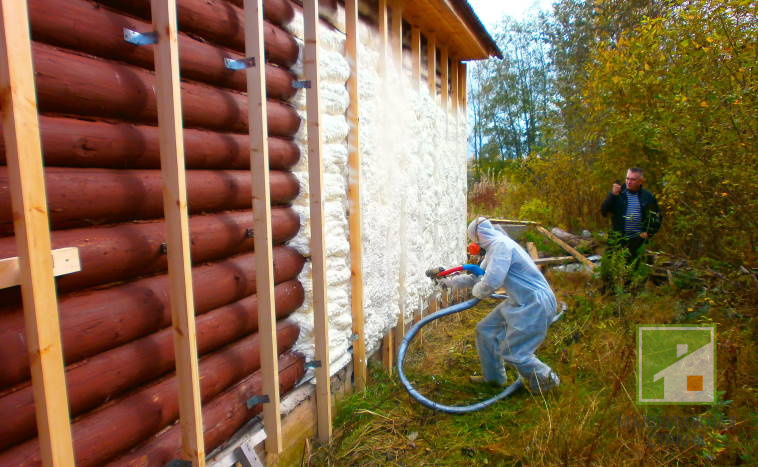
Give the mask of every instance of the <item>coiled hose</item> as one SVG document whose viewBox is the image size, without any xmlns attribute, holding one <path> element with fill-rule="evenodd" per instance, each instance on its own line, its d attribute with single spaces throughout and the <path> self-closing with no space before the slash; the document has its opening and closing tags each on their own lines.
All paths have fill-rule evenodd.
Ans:
<svg viewBox="0 0 758 467">
<path fill-rule="evenodd" d="M 461 414 L 481 410 L 511 395 L 523 386 L 521 379 L 519 378 L 500 393 L 486 400 L 469 405 L 461 406 L 452 406 L 439 403 L 431 400 L 419 393 L 411 384 L 406 376 L 403 368 L 406 352 L 412 340 L 421 328 L 434 320 L 469 309 L 480 302 L 480 298 L 473 298 L 464 302 L 445 308 L 423 318 L 411 328 L 402 341 L 398 351 L 397 364 L 397 370 L 401 382 L 410 395 L 423 405 L 434 410 L 452 414 Z M 561 312 L 555 316 L 551 324 L 560 319 L 564 313 Z M 504 299 L 508 296 L 493 294 L 491 298 Z"/>
</svg>

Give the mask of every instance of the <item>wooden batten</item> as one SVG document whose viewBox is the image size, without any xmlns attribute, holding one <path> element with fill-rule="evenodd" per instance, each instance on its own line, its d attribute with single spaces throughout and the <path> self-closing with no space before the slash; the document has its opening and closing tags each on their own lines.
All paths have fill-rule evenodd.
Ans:
<svg viewBox="0 0 758 467">
<path fill-rule="evenodd" d="M 255 253 L 256 259 L 256 280 L 263 394 L 268 396 L 268 402 L 263 404 L 264 427 L 266 434 L 265 444 L 267 453 L 271 455 L 278 455 L 282 450 L 279 383 L 274 286 L 271 216 L 271 201 L 269 175 L 268 133 L 266 99 L 266 83 L 263 26 L 263 7 L 262 0 L 244 0 L 245 24 L 245 58 L 254 60 L 254 66 L 246 68 L 246 75 L 248 95 L 248 112 L 250 147 L 250 163 L 252 182 L 252 197 Z"/>
<path fill-rule="evenodd" d="M 43 465 L 74 465 L 74 458 L 64 370 L 57 301 L 56 297 L 44 180 L 29 26 L 27 1 L 3 0 L 0 4 L 0 44 L 3 55 L 0 59 L 0 84 L 4 93 L 2 117 L 16 240 L 18 251 L 27 347 L 31 368 L 40 453 Z"/>
<path fill-rule="evenodd" d="M 174 346 L 179 393 L 179 407 L 182 436 L 182 457 L 196 466 L 205 466 L 205 456 L 196 336 L 194 300 L 193 296 L 185 167 L 183 142 L 176 4 L 173 0 L 151 0 L 152 25 L 158 36 L 158 43 L 154 46 L 155 60 L 156 92 L 159 133 L 164 213 L 166 219 L 168 268 L 171 291 L 171 308 Z"/>
<path fill-rule="evenodd" d="M 459 72 L 458 63 L 456 60 L 452 60 L 452 65 L 450 69 L 451 79 L 451 97 L 452 111 L 455 117 L 456 128 L 456 132 L 458 131 L 459 111 L 459 81 L 458 70 Z"/>
<path fill-rule="evenodd" d="M 414 26 L 411 30 L 411 49 L 412 67 L 411 65 L 412 73 L 412 85 L 414 89 L 419 90 L 421 85 L 421 35 L 420 28 Z"/>
<path fill-rule="evenodd" d="M 401 74 L 403 70 L 403 40 L 402 27 L 403 19 L 402 15 L 404 6 L 402 0 L 392 0 L 391 7 L 391 21 L 390 34 L 391 58 L 395 67 L 397 67 L 398 73 Z"/>
<path fill-rule="evenodd" d="M 360 132 L 360 113 L 358 33 L 359 20 L 358 11 L 358 0 L 346 0 L 346 38 L 345 47 L 347 59 L 351 67 L 351 72 L 347 85 L 350 101 L 348 109 L 348 121 L 350 128 L 348 136 L 348 158 L 349 174 L 348 197 L 348 213 L 351 265 L 351 302 L 353 342 L 353 364 L 356 390 L 360 392 L 366 390 L 367 366 L 364 327 L 363 281 L 362 270 L 362 225 L 360 189 L 361 181 Z"/>
<path fill-rule="evenodd" d="M 468 116 L 467 107 L 467 65 L 461 61 L 458 65 L 459 71 L 459 104 L 462 113 L 465 120 Z"/>
<path fill-rule="evenodd" d="M 306 80 L 310 81 L 310 87 L 306 92 L 310 218 L 313 291 L 315 358 L 321 364 L 316 370 L 316 387 L 318 438 L 322 442 L 327 442 L 331 437 L 332 431 L 329 341 L 328 332 L 329 328 L 326 281 L 324 223 L 323 172 L 322 150 L 323 138 L 320 125 L 321 115 L 321 105 L 319 91 L 319 32 L 318 0 L 305 0 L 303 5 L 305 42 L 304 63 L 304 72 Z"/>
<path fill-rule="evenodd" d="M 441 68 L 441 98 L 442 106 L 446 113 L 449 111 L 449 50 L 447 45 L 442 45 L 441 50 L 440 66 Z"/>
<path fill-rule="evenodd" d="M 437 45 L 436 36 L 433 32 L 427 35 L 427 82 L 430 94 L 433 100 L 436 100 L 436 87 L 437 65 Z"/>
</svg>

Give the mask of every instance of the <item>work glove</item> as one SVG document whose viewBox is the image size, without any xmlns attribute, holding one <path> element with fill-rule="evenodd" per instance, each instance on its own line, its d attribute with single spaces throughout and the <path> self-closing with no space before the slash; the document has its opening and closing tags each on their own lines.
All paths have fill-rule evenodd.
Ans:
<svg viewBox="0 0 758 467">
<path fill-rule="evenodd" d="M 488 286 L 484 282 L 480 280 L 480 281 L 476 283 L 472 289 L 472 295 L 477 298 L 484 299 L 489 298 L 492 292 Z"/>
</svg>

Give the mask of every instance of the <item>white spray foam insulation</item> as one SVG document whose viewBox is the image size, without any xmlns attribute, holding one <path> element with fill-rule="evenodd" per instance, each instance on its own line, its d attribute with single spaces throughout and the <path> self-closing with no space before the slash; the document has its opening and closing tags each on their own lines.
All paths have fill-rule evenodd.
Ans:
<svg viewBox="0 0 758 467">
<path fill-rule="evenodd" d="M 420 92 L 412 89 L 409 73 L 389 72 L 385 87 L 379 76 L 379 52 L 378 33 L 361 22 L 359 30 L 359 74 L 361 153 L 361 198 L 363 241 L 364 325 L 367 354 L 377 349 L 383 335 L 397 323 L 400 310 L 400 296 L 404 296 L 406 323 L 411 320 L 414 312 L 426 306 L 425 299 L 435 292 L 424 272 L 428 267 L 459 265 L 465 258 L 466 186 L 466 123 L 460 116 L 458 125 L 452 113 L 447 114 L 431 99 L 424 81 Z M 346 115 L 349 99 L 346 84 L 351 69 L 344 56 L 344 34 L 322 24 L 320 28 L 320 91 L 322 102 L 322 117 L 324 181 L 327 294 L 329 317 L 330 369 L 333 375 L 349 362 L 352 330 L 348 212 L 347 138 L 349 127 Z M 301 217 L 301 231 L 289 244 L 304 254 L 308 254 L 310 225 L 308 186 L 305 91 L 301 89 L 292 101 L 303 121 L 296 139 L 302 157 L 293 170 L 301 185 L 301 193 L 292 206 Z M 311 360 L 314 356 L 311 263 L 307 262 L 299 277 L 307 293 L 304 305 L 290 317 L 302 327 L 295 348 Z M 287 28 L 300 42 L 301 54 L 293 70 L 302 76 L 303 17 L 299 12 Z M 344 12 L 340 9 L 337 22 L 344 21 Z"/>
</svg>

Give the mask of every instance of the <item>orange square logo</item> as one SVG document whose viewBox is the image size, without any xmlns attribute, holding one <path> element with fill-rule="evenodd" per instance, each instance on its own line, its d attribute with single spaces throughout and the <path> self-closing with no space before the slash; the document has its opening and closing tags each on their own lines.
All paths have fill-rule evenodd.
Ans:
<svg viewBox="0 0 758 467">
<path fill-rule="evenodd" d="M 703 391 L 703 375 L 688 375 L 686 382 L 687 391 Z"/>
</svg>

